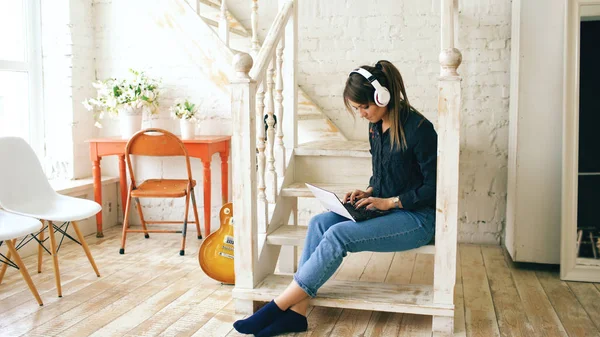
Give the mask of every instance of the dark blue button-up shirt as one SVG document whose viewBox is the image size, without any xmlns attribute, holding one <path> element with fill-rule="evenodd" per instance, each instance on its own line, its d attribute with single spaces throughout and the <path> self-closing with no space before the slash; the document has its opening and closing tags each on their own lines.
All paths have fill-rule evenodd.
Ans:
<svg viewBox="0 0 600 337">
<path fill-rule="evenodd" d="M 431 122 L 423 117 L 415 113 L 410 113 L 404 125 L 407 147 L 404 151 L 396 146 L 393 151 L 390 146 L 391 141 L 389 129 L 382 133 L 382 121 L 369 125 L 369 140 L 371 149 L 373 174 L 368 185 L 373 187 L 373 197 L 385 198 L 399 196 L 403 209 L 412 210 L 427 207 L 435 207 L 436 197 L 437 142 L 437 134 Z"/>
</svg>

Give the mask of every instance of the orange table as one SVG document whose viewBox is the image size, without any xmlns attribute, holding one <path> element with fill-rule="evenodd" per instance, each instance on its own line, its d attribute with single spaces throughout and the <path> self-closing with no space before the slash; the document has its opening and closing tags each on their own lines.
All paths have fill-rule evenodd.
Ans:
<svg viewBox="0 0 600 337">
<path fill-rule="evenodd" d="M 183 140 L 190 157 L 199 158 L 203 164 L 204 178 L 203 182 L 204 186 L 204 202 L 205 238 L 210 232 L 211 188 L 211 169 L 210 167 L 212 155 L 219 152 L 221 159 L 221 170 L 222 200 L 223 204 L 228 203 L 228 160 L 230 149 L 230 136 L 198 136 L 194 139 L 190 140 Z M 102 205 L 101 176 L 101 170 L 100 161 L 103 156 L 116 155 L 119 157 L 119 169 L 121 200 L 127 200 L 127 183 L 125 157 L 124 154 L 126 144 L 128 140 L 119 138 L 99 138 L 86 141 L 90 144 L 90 155 L 93 167 L 94 191 L 95 201 Z M 97 225 L 97 232 L 96 237 L 103 237 L 102 224 L 102 211 L 96 215 Z"/>
</svg>

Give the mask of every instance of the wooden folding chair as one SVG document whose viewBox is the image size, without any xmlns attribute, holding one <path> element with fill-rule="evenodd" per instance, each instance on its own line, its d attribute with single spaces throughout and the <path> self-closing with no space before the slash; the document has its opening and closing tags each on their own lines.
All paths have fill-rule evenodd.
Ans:
<svg viewBox="0 0 600 337">
<path fill-rule="evenodd" d="M 187 151 L 181 140 L 175 135 L 165 130 L 159 129 L 145 129 L 137 133 L 128 141 L 125 151 L 125 157 L 131 180 L 127 196 L 123 226 L 120 254 L 124 254 L 127 232 L 144 233 L 146 238 L 150 238 L 148 233 L 182 233 L 182 239 L 180 255 L 185 255 L 185 247 L 190 196 L 192 203 L 198 239 L 201 239 L 199 221 L 194 191 L 196 181 L 192 179 L 191 167 Z M 131 155 L 160 157 L 171 156 L 181 156 L 185 157 L 187 173 L 187 179 L 147 179 L 137 186 L 133 167 L 131 161 Z M 183 221 L 149 221 L 144 219 L 139 198 L 180 198 L 185 196 L 185 209 Z M 129 229 L 128 215 L 132 197 L 135 201 L 142 226 L 141 230 Z M 150 230 L 146 227 L 150 224 L 183 224 L 182 230 L 172 230 L 158 229 Z"/>
</svg>

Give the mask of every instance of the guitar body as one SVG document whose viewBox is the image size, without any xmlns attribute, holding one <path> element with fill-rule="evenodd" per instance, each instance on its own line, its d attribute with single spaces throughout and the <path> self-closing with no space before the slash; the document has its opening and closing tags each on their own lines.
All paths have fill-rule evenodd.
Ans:
<svg viewBox="0 0 600 337">
<path fill-rule="evenodd" d="M 220 211 L 220 228 L 215 232 L 210 234 L 203 242 L 200 248 L 198 257 L 201 269 L 211 278 L 220 282 L 227 284 L 235 284 L 234 263 L 234 242 L 233 219 L 233 207 L 231 202 L 223 205 Z"/>
</svg>

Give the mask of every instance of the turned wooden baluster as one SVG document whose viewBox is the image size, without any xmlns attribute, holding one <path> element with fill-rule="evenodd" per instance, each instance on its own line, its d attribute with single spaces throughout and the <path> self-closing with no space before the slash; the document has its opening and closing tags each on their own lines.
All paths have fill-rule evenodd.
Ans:
<svg viewBox="0 0 600 337">
<path fill-rule="evenodd" d="M 283 73 L 282 69 L 283 63 L 283 51 L 285 47 L 285 38 L 283 35 L 278 45 L 276 53 L 276 72 L 275 95 L 275 112 L 277 120 L 277 132 L 275 153 L 276 171 L 279 178 L 282 179 L 285 173 L 286 164 L 285 157 L 285 148 L 283 139 L 284 135 L 283 130 L 283 115 L 284 111 L 283 104 Z"/>
<path fill-rule="evenodd" d="M 258 199 L 257 203 L 258 211 L 258 220 L 259 232 L 262 233 L 266 232 L 266 228 L 268 216 L 268 205 L 266 195 L 265 169 L 266 163 L 265 148 L 266 150 L 266 133 L 264 121 L 264 113 L 265 103 L 264 105 L 265 93 L 263 83 L 260 83 L 258 87 L 256 95 L 256 123 L 257 133 L 256 146 L 258 150 L 257 158 L 258 162 L 258 173 L 257 171 L 258 179 L 257 183 L 258 191 Z"/>
<path fill-rule="evenodd" d="M 253 58 L 256 58 L 260 49 L 260 44 L 258 38 L 258 0 L 252 0 L 251 11 L 251 21 L 252 35 L 251 54 Z"/>
<path fill-rule="evenodd" d="M 277 192 L 277 175 L 275 171 L 274 145 L 275 131 L 274 127 L 275 123 L 274 114 L 274 83 L 275 63 L 273 59 L 269 64 L 265 81 L 267 86 L 266 95 L 267 131 L 267 149 L 266 153 L 267 169 L 265 176 L 267 188 L 267 200 L 271 203 L 275 203 Z"/>
<path fill-rule="evenodd" d="M 229 24 L 228 17 L 227 13 L 226 0 L 221 0 L 220 14 L 219 23 L 218 29 L 220 38 L 224 42 L 227 47 L 229 47 Z"/>
</svg>

